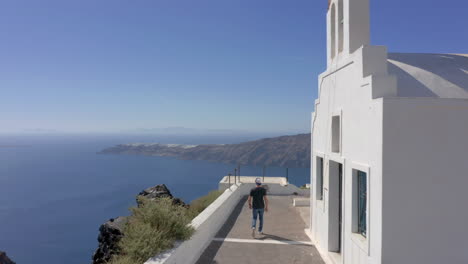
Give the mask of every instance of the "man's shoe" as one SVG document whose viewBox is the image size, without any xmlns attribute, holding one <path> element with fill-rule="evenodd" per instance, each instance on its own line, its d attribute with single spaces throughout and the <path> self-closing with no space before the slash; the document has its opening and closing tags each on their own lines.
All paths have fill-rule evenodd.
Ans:
<svg viewBox="0 0 468 264">
<path fill-rule="evenodd" d="M 252 227 L 252 233 L 251 234 L 254 239 L 255 237 L 255 227 Z"/>
</svg>

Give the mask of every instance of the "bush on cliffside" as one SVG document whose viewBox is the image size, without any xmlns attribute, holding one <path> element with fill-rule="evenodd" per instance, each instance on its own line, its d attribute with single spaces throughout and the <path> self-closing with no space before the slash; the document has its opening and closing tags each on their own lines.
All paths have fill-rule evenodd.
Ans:
<svg viewBox="0 0 468 264">
<path fill-rule="evenodd" d="M 165 185 L 158 185 L 140 192 L 137 198 L 137 207 L 131 209 L 131 216 L 112 219 L 104 224 L 100 228 L 100 234 L 98 238 L 99 246 L 93 257 L 93 264 L 140 264 L 164 251 L 173 247 L 175 241 L 189 239 L 194 231 L 190 224 L 191 220 L 197 216 L 223 193 L 219 191 L 213 191 L 206 195 L 195 200 L 188 206 L 179 199 L 173 197 Z"/>
<path fill-rule="evenodd" d="M 132 213 L 124 229 L 125 236 L 120 240 L 119 245 L 121 249 L 121 254 L 115 257 L 108 263 L 115 264 L 130 264 L 142 263 L 165 250 L 172 248 L 176 240 L 185 240 L 191 237 L 192 233 L 194 232 L 193 228 L 188 225 L 191 221 L 192 217 L 190 217 L 186 208 L 173 203 L 172 199 L 168 198 L 162 198 L 157 201 L 151 201 L 143 197 L 139 197 L 139 207 L 131 208 Z"/>
</svg>

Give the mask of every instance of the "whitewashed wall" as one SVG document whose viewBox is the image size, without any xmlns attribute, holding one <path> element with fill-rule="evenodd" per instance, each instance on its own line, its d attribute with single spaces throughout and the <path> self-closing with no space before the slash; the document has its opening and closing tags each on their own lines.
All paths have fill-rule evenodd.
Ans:
<svg viewBox="0 0 468 264">
<path fill-rule="evenodd" d="M 467 208 L 468 198 L 468 100 L 458 99 L 412 98 L 384 99 L 384 126 L 383 156 L 384 160 L 383 175 L 383 250 L 382 263 L 393 263 L 434 264 L 446 263 L 463 264 L 468 262 L 468 212 Z"/>
<path fill-rule="evenodd" d="M 315 166 L 311 169 L 312 195 L 311 235 L 319 251 L 328 263 L 367 264 L 381 263 L 382 183 L 382 97 L 393 97 L 397 95 L 397 85 L 396 78 L 387 74 L 387 52 L 385 47 L 377 46 L 369 46 L 370 35 L 369 8 L 369 0 L 332 0 L 327 16 L 327 70 L 319 76 L 319 96 L 315 103 L 315 111 L 312 116 L 312 162 Z M 368 201 L 367 238 L 353 232 L 353 210 L 352 183 L 353 169 L 364 171 L 368 176 Z M 329 167 L 331 161 L 343 164 L 343 223 L 340 254 L 329 253 L 333 248 L 333 241 L 337 241 L 335 223 L 337 215 L 331 213 L 330 192 L 334 186 L 331 183 Z M 317 156 L 324 158 L 324 200 L 316 200 L 316 176 L 315 161 Z M 332 116 L 341 115 L 341 151 L 337 153 L 331 151 Z M 343 17 L 341 21 L 340 10 L 343 9 Z M 340 53 L 340 43 L 343 43 L 343 49 Z M 339 28 L 343 27 L 342 35 Z M 336 15 L 330 14 L 336 10 Z"/>
<path fill-rule="evenodd" d="M 316 174 L 315 166 L 312 171 L 312 193 L 313 203 L 312 235 L 318 248 L 325 257 L 335 255 L 328 253 L 329 234 L 328 230 L 329 218 L 329 172 L 328 168 L 330 160 L 343 164 L 343 191 L 344 203 L 343 212 L 342 263 L 380 263 L 381 211 L 381 194 L 382 114 L 382 99 L 373 100 L 373 78 L 365 75 L 379 70 L 380 60 L 376 60 L 372 68 L 373 59 L 369 59 L 371 64 L 364 66 L 362 62 L 363 57 L 373 57 L 368 54 L 374 52 L 376 47 L 364 47 L 356 52 L 348 61 L 343 61 L 320 76 L 319 80 L 320 90 L 319 98 L 316 103 L 315 118 L 313 125 L 313 161 L 315 165 L 315 157 L 320 156 L 324 157 L 324 201 L 316 200 Z M 364 238 L 357 234 L 352 233 L 352 169 L 364 170 L 369 176 L 368 237 Z M 331 153 L 331 119 L 332 115 L 341 115 L 341 153 Z M 392 83 L 387 87 L 379 87 L 389 91 L 396 90 Z M 379 52 L 386 52 L 381 50 L 374 56 L 380 56 Z M 331 257 L 331 259 L 340 260 L 336 258 Z M 374 242 L 369 244 L 370 239 Z"/>
<path fill-rule="evenodd" d="M 313 117 L 313 165 L 317 156 L 324 157 L 324 201 L 316 201 L 316 169 L 312 167 L 312 235 L 321 254 L 331 263 L 361 264 L 378 263 L 468 263 L 468 228 L 468 212 L 465 208 L 468 200 L 468 161 L 466 154 L 468 150 L 468 99 L 418 98 L 396 98 L 396 79 L 383 73 L 387 70 L 379 65 L 381 61 L 386 61 L 378 47 L 364 47 L 347 60 L 338 61 L 319 77 L 320 92 Z M 328 166 L 330 161 L 342 163 L 344 167 L 344 194 L 342 248 L 341 259 L 329 251 L 329 198 L 330 183 Z M 368 233 L 366 238 L 352 232 L 352 169 L 358 169 L 368 173 Z M 331 116 L 341 114 L 342 121 L 341 153 L 331 153 Z"/>
<path fill-rule="evenodd" d="M 312 186 L 311 201 L 311 235 L 319 251 L 327 263 L 364 264 L 398 263 L 468 263 L 468 228 L 468 212 L 465 205 L 468 200 L 468 160 L 466 154 L 468 150 L 468 100 L 450 99 L 397 98 L 399 92 L 415 89 L 402 82 L 398 88 L 397 77 L 388 74 L 387 52 L 385 47 L 369 46 L 369 0 L 332 0 L 327 16 L 327 70 L 319 76 L 319 90 L 312 119 L 312 159 L 311 180 Z M 353 169 L 364 171 L 368 176 L 367 238 L 353 232 Z M 333 197 L 333 181 L 330 177 L 329 164 L 334 161 L 343 164 L 343 221 L 341 254 L 329 253 L 335 246 L 337 229 L 336 214 L 330 213 L 335 201 Z M 420 80 L 446 97 L 442 90 L 456 90 L 454 85 L 434 74 L 424 72 Z M 341 149 L 339 153 L 332 152 L 332 118 L 335 114 L 341 116 Z M 323 200 L 316 200 L 317 185 L 316 156 L 324 158 Z M 457 72 L 457 85 L 464 76 L 458 68 L 463 67 L 455 62 L 446 70 Z M 344 28 L 343 49 L 340 54 L 341 32 L 340 27 Z M 344 16 L 342 21 L 339 14 L 342 8 Z M 433 67 L 437 69 L 442 66 L 436 63 Z M 460 96 L 460 91 L 450 94 Z"/>
</svg>

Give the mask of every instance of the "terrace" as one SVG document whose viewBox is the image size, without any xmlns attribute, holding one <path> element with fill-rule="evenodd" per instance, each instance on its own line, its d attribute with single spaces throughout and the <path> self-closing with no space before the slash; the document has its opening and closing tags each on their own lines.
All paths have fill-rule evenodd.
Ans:
<svg viewBox="0 0 468 264">
<path fill-rule="evenodd" d="M 264 235 L 257 234 L 253 238 L 250 227 L 251 219 L 251 211 L 248 207 L 247 197 L 256 177 L 240 177 L 240 180 L 232 177 L 231 185 L 225 176 L 218 186 L 224 193 L 191 223 L 197 230 L 192 238 L 179 244 L 173 249 L 146 262 L 148 264 L 191 263 L 204 264 L 273 263 L 320 264 L 324 263 L 315 247 L 306 233 L 309 228 L 310 210 L 308 200 L 310 190 L 302 189 L 287 183 L 286 178 L 274 177 L 265 177 L 264 184 L 268 187 L 269 211 L 265 213 Z"/>
</svg>

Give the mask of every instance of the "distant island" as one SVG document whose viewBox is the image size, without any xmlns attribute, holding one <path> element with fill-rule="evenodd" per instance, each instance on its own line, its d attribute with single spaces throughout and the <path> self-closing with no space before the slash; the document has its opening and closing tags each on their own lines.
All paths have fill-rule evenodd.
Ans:
<svg viewBox="0 0 468 264">
<path fill-rule="evenodd" d="M 261 166 L 296 167 L 310 167 L 311 133 L 288 136 L 283 136 L 263 139 L 235 144 L 211 144 L 193 145 L 171 144 L 147 143 L 142 143 L 120 144 L 103 150 L 98 154 L 130 154 L 152 156 L 158 156 L 173 157 L 185 160 L 202 160 L 234 164 Z"/>
</svg>

